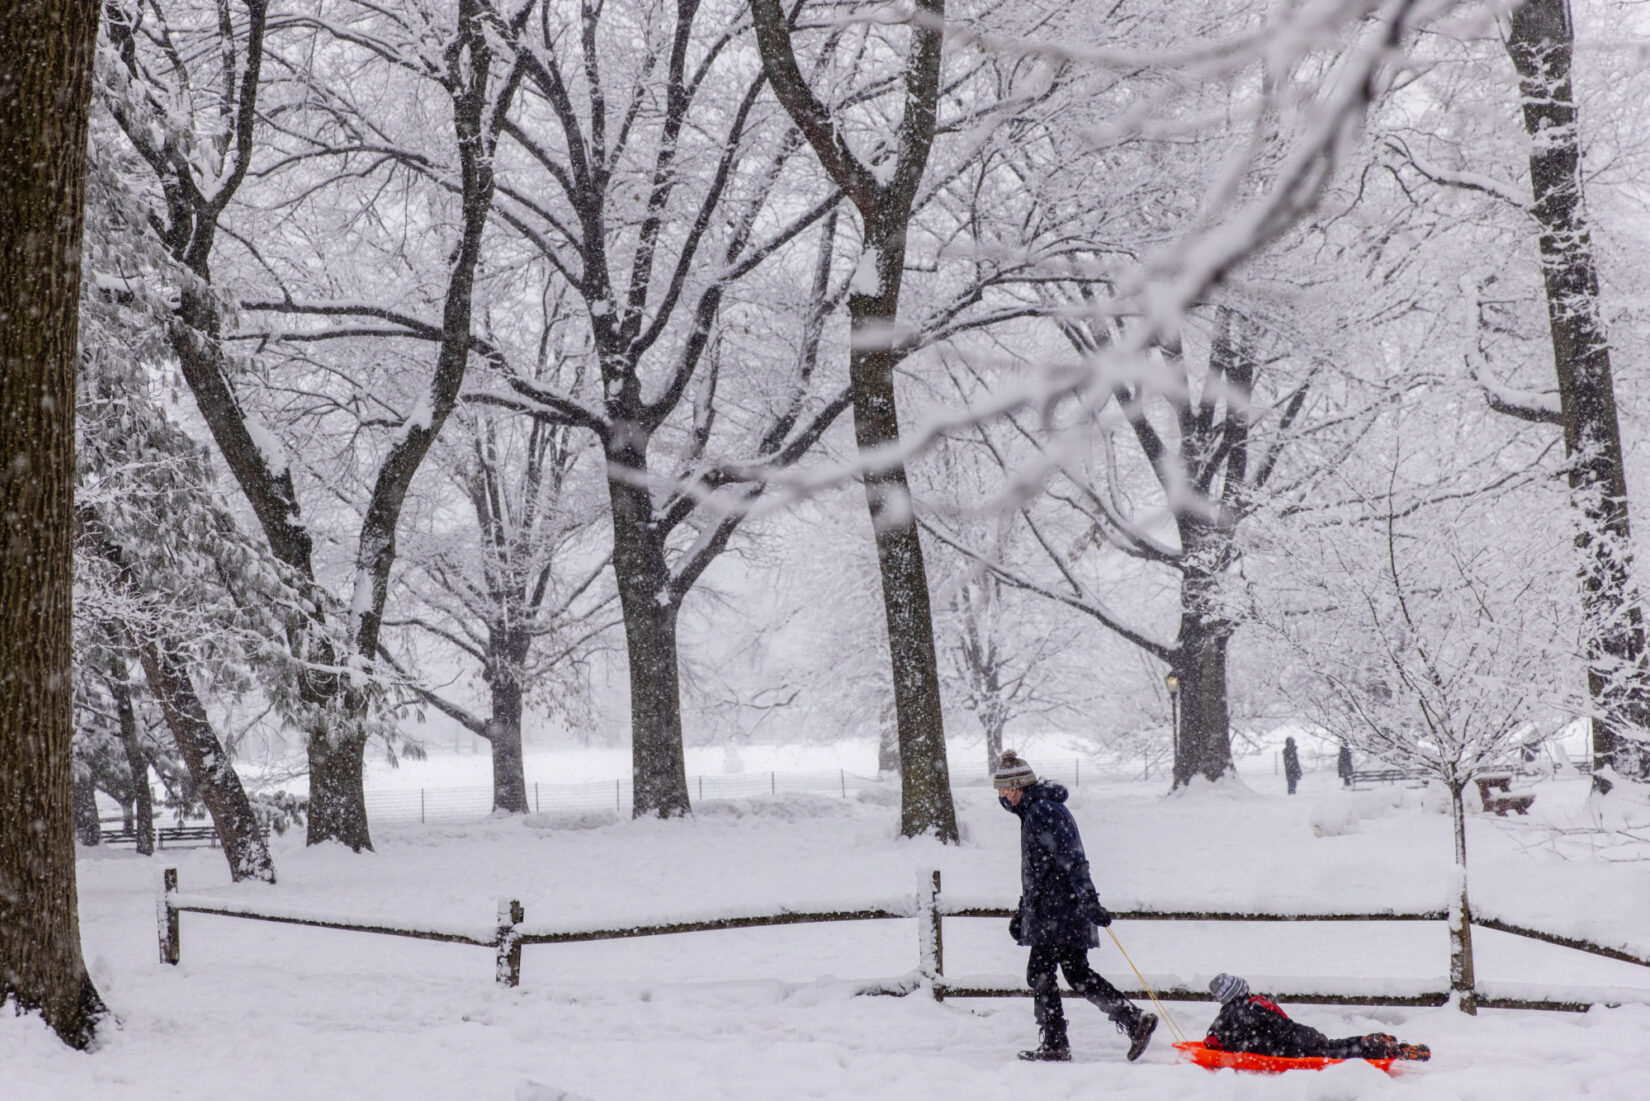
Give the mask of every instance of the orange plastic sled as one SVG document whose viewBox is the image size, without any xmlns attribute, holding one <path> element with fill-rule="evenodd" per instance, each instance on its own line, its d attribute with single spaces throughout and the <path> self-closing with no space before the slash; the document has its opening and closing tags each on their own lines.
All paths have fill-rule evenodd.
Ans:
<svg viewBox="0 0 1650 1101">
<path fill-rule="evenodd" d="M 1173 1045 L 1190 1061 L 1209 1070 L 1230 1069 L 1246 1072 L 1273 1074 L 1293 1070 L 1317 1070 L 1348 1060 L 1323 1057 L 1307 1057 L 1295 1058 L 1268 1056 L 1245 1052 L 1232 1052 L 1208 1048 L 1200 1041 L 1183 1041 Z M 1391 1065 L 1397 1060 L 1385 1058 L 1364 1060 L 1390 1075 L 1394 1073 Z"/>
</svg>

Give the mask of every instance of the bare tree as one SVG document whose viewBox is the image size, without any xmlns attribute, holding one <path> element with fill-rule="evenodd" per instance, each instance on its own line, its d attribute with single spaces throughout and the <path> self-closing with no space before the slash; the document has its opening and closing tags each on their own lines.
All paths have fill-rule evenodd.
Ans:
<svg viewBox="0 0 1650 1101">
<path fill-rule="evenodd" d="M 1118 383 L 1104 401 L 1073 414 L 1088 425 L 1097 446 L 1090 456 L 1062 458 L 1060 441 L 1072 427 L 1046 432 L 1032 419 L 1009 413 L 999 426 L 977 429 L 983 450 L 1005 474 L 1049 464 L 1042 496 L 1016 509 L 1039 562 L 1007 559 L 953 532 L 935 528 L 943 539 L 990 570 L 1001 582 L 1082 613 L 1153 658 L 1179 679 L 1180 713 L 1172 785 L 1181 787 L 1198 775 L 1216 781 L 1232 769 L 1228 669 L 1230 642 L 1245 613 L 1231 591 L 1241 558 L 1239 527 L 1258 508 L 1280 508 L 1298 500 L 1313 480 L 1284 460 L 1312 390 L 1312 369 L 1290 372 L 1287 357 L 1267 352 L 1254 325 L 1228 308 L 1217 308 L 1201 356 L 1182 343 L 1160 349 L 1158 367 L 1149 376 Z M 1130 586 L 1152 593 L 1172 584 L 1175 598 L 1168 600 L 1118 599 L 1114 570 L 1097 567 L 1110 553 L 1142 575 Z M 1082 355 L 1099 355 L 1104 341 L 1084 324 L 1066 323 L 1063 332 Z M 1177 624 L 1171 640 L 1152 630 L 1135 609 L 1172 609 Z M 1275 361 L 1278 378 L 1267 384 L 1260 369 L 1263 358 Z M 1359 423 L 1363 415 L 1341 407 L 1335 419 Z"/>
<path fill-rule="evenodd" d="M 851 325 L 850 372 L 856 443 L 868 457 L 901 442 L 895 394 L 896 331 L 910 220 L 936 131 L 945 15 L 944 0 L 917 0 L 902 77 L 903 106 L 891 153 L 892 164 L 872 165 L 851 149 L 830 109 L 817 97 L 798 67 L 791 24 L 779 0 L 750 0 L 767 79 L 825 169 L 860 214 L 862 250 L 848 302 Z M 890 652 L 901 761 L 903 836 L 932 832 L 943 842 L 958 841 L 946 754 L 942 706 L 926 571 L 904 460 L 877 457 L 864 473 L 864 485 L 878 553 Z"/>
<path fill-rule="evenodd" d="M 476 521 L 471 538 L 451 537 L 407 552 L 405 605 L 429 610 L 386 619 L 387 627 L 408 627 L 470 657 L 479 667 L 490 705 L 485 715 L 462 704 L 453 692 L 425 687 L 418 677 L 411 680 L 418 697 L 491 745 L 495 810 L 523 813 L 529 810 L 523 759 L 523 716 L 530 697 L 569 717 L 579 712 L 578 670 L 593 644 L 614 625 L 612 592 L 593 592 L 611 557 L 581 547 L 599 518 L 571 486 L 582 452 L 576 429 L 478 407 L 459 410 L 447 449 L 453 476 Z"/>
<path fill-rule="evenodd" d="M 752 76 L 733 48 L 742 32 L 738 6 L 681 0 L 656 11 L 632 12 L 592 3 L 575 12 L 544 12 L 537 30 L 511 39 L 526 69 L 527 95 L 507 128 L 514 169 L 501 190 L 500 214 L 542 266 L 573 289 L 588 311 L 588 347 L 599 373 L 599 398 L 541 385 L 498 353 L 505 391 L 484 398 L 594 433 L 604 452 L 613 535 L 613 567 L 628 649 L 635 814 L 672 817 L 690 810 L 684 762 L 677 635 L 681 603 L 735 535 L 764 488 L 762 473 L 798 463 L 848 404 L 844 392 L 817 393 L 818 329 L 835 296 L 827 285 L 807 308 L 793 360 L 775 372 L 752 417 L 734 420 L 723 394 L 758 372 L 731 379 L 723 364 L 734 342 L 721 314 L 735 290 L 800 236 L 823 223 L 815 286 L 830 275 L 837 195 L 794 169 L 798 139 L 758 112 L 762 74 Z M 699 174 L 683 170 L 694 158 L 707 169 Z"/>
<path fill-rule="evenodd" d="M 89 1047 L 107 1011 L 86 970 L 80 944 L 72 814 L 72 608 L 74 425 L 78 308 L 89 107 L 98 10 L 90 0 L 23 0 L 0 25 L 0 201 L 7 213 L 0 221 L 0 511 L 5 520 L 0 556 L 0 1006 L 10 1001 L 18 1012 L 38 1012 L 64 1041 L 77 1048 Z"/>
<path fill-rule="evenodd" d="M 435 14 L 415 10 L 390 22 L 411 41 L 401 56 L 450 99 L 457 161 L 451 183 L 461 211 L 438 321 L 419 323 L 420 336 L 438 345 L 429 384 L 378 462 L 356 536 L 355 592 L 350 604 L 345 655 L 337 653 L 315 572 L 313 535 L 301 517 L 291 466 L 265 446 L 267 436 L 235 389 L 235 364 L 224 348 L 224 309 L 212 286 L 211 261 L 225 212 L 245 182 L 257 152 L 258 102 L 268 27 L 266 0 L 247 0 L 244 28 L 237 28 L 224 11 L 214 51 L 180 52 L 158 8 L 125 8 L 109 0 L 109 38 L 124 71 L 109 107 L 165 196 L 166 215 L 155 228 L 184 273 L 172 338 L 173 349 L 206 423 L 279 559 L 315 586 L 306 623 L 293 626 L 293 650 L 308 661 L 302 689 L 315 714 L 307 740 L 310 770 L 309 843 L 337 840 L 356 850 L 372 847 L 362 791 L 363 757 L 368 736 L 363 720 L 373 692 L 357 675 L 376 659 L 400 514 L 413 478 L 457 399 L 469 360 L 473 285 L 493 198 L 492 153 L 520 77 L 519 65 L 495 72 L 493 43 L 498 18 L 483 0 L 460 0 L 444 50 L 420 49 L 421 37 L 436 41 Z M 199 112 L 214 141 L 203 149 L 183 136 L 192 132 Z M 305 312 L 288 294 L 253 306 L 276 311 Z M 189 61 L 198 59 L 206 72 L 192 75 Z"/>
<path fill-rule="evenodd" d="M 1366 496 L 1367 511 L 1386 510 L 1384 522 L 1360 529 L 1344 526 L 1291 542 L 1291 575 L 1298 580 L 1271 624 L 1297 650 L 1302 671 L 1288 682 L 1288 692 L 1305 713 L 1355 748 L 1437 779 L 1448 793 L 1459 888 L 1450 905 L 1451 983 L 1459 1009 L 1476 1012 L 1467 871 L 1466 790 L 1476 777 L 1507 768 L 1532 720 L 1562 715 L 1580 701 L 1555 673 L 1575 664 L 1571 618 L 1542 580 L 1537 564 L 1547 553 L 1540 533 L 1499 521 L 1494 500 L 1424 507 L 1395 489 L 1403 462 L 1394 460 L 1385 494 L 1364 494 L 1346 478 L 1350 498 Z"/>
</svg>

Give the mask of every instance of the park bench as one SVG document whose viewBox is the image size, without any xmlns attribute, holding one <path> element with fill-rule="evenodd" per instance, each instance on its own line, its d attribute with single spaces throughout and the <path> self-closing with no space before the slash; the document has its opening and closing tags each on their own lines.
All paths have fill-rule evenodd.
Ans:
<svg viewBox="0 0 1650 1101">
<path fill-rule="evenodd" d="M 1533 793 L 1511 793 L 1511 775 L 1494 775 L 1475 778 L 1484 809 L 1503 817 L 1510 811 L 1522 815 L 1527 814 L 1536 797 Z"/>
<path fill-rule="evenodd" d="M 183 825 L 155 828 L 155 839 L 157 848 L 164 848 L 169 844 L 174 847 L 205 844 L 218 845 L 218 838 L 215 828 L 210 825 Z M 106 830 L 101 832 L 100 843 L 109 845 L 136 844 L 138 835 L 135 830 L 122 829 Z"/>
<path fill-rule="evenodd" d="M 1351 773 L 1350 785 L 1355 788 L 1362 783 L 1399 783 L 1423 778 L 1420 774 L 1402 769 L 1389 767 L 1377 769 L 1356 769 Z"/>
</svg>

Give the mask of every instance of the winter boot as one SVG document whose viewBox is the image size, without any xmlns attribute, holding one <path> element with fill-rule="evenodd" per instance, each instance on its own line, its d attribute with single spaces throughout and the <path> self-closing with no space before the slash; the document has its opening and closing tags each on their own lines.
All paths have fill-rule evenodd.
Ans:
<svg viewBox="0 0 1650 1101">
<path fill-rule="evenodd" d="M 1403 1060 L 1426 1061 L 1430 1059 L 1430 1047 L 1423 1044 L 1398 1043 L 1396 1058 Z"/>
<path fill-rule="evenodd" d="M 1021 1060 L 1032 1061 L 1069 1061 L 1071 1057 L 1070 1047 L 1063 1016 L 1052 1020 L 1040 1021 L 1040 1044 L 1036 1049 L 1021 1051 L 1017 1055 Z"/>
<path fill-rule="evenodd" d="M 1118 1031 L 1131 1041 L 1126 1057 L 1129 1062 L 1135 1061 L 1145 1050 L 1158 1023 L 1158 1018 L 1154 1013 L 1140 1011 L 1137 1007 L 1129 1005 L 1126 1012 L 1114 1018 Z"/>
</svg>

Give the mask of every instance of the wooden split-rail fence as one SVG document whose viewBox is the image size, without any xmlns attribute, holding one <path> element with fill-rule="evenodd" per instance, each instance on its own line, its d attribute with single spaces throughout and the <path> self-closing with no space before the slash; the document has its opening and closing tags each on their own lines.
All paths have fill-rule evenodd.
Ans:
<svg viewBox="0 0 1650 1101">
<path fill-rule="evenodd" d="M 909 905 L 829 911 L 795 911 L 610 928 L 535 931 L 524 929 L 525 911 L 519 900 L 500 900 L 496 928 L 487 934 L 384 925 L 265 910 L 214 897 L 180 894 L 176 868 L 163 869 L 157 907 L 160 962 L 177 965 L 181 958 L 180 914 L 190 913 L 413 938 L 491 948 L 495 954 L 495 981 L 510 988 L 520 984 L 522 947 L 526 946 L 797 924 L 915 918 L 919 966 L 908 976 L 862 984 L 860 993 L 902 995 L 924 990 L 934 998 L 1030 996 L 1030 988 L 947 979 L 944 970 L 944 918 L 1008 918 L 1014 912 L 1007 907 L 949 906 L 942 897 L 940 871 L 920 874 L 915 898 Z M 1115 919 L 1212 922 L 1440 922 L 1448 920 L 1448 911 L 1395 912 L 1391 911 L 1299 914 L 1209 910 L 1113 910 Z M 1282 996 L 1294 1004 L 1440 1006 L 1449 1002 L 1452 991 L 1440 990 L 1408 994 L 1319 991 L 1288 992 Z M 1650 959 L 1622 949 L 1526 927 L 1492 917 L 1474 915 L 1474 925 L 1650 969 Z M 1617 991 L 1588 1000 L 1475 996 L 1478 1007 L 1584 1012 L 1596 1004 L 1612 1004 Z M 1208 990 L 1167 987 L 1154 990 L 1159 999 L 1182 1001 L 1213 1001 Z M 1130 999 L 1146 997 L 1145 989 L 1118 987 Z"/>
</svg>

